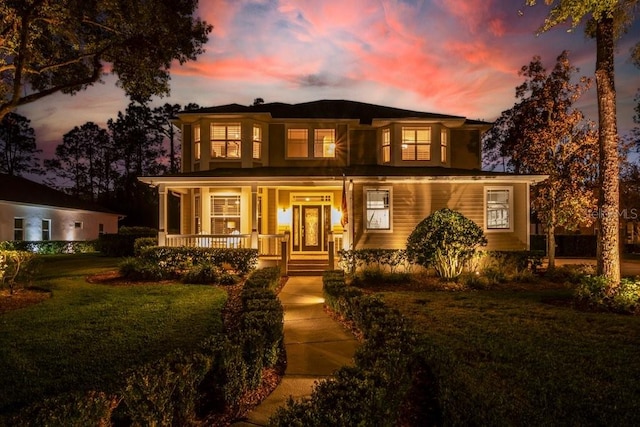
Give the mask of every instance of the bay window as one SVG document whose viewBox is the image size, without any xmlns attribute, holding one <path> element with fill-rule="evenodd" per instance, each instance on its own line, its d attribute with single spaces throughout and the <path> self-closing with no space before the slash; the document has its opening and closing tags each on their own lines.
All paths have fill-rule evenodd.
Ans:
<svg viewBox="0 0 640 427">
<path fill-rule="evenodd" d="M 211 158 L 240 158 L 241 154 L 241 127 L 240 123 L 223 124 L 217 123 L 213 123 L 211 126 Z"/>
<path fill-rule="evenodd" d="M 431 159 L 431 127 L 402 127 L 402 160 L 407 161 L 427 161 Z"/>
</svg>

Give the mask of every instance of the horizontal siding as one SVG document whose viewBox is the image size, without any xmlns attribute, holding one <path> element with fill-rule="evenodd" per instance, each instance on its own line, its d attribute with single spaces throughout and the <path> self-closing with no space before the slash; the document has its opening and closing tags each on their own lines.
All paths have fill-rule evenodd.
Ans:
<svg viewBox="0 0 640 427">
<path fill-rule="evenodd" d="M 373 181 L 371 185 L 365 184 L 354 185 L 354 204 L 357 208 L 353 212 L 355 244 L 355 248 L 387 248 L 400 249 L 406 247 L 406 240 L 417 224 L 437 209 L 447 208 L 458 211 L 482 227 L 484 223 L 484 184 L 447 184 L 443 183 L 425 184 L 396 184 L 392 186 L 392 232 L 364 232 L 364 188 L 388 188 Z M 522 184 L 519 188 L 514 187 L 515 200 L 514 207 L 516 220 L 514 232 L 500 233 L 485 233 L 489 242 L 487 249 L 496 250 L 513 250 L 526 249 L 526 197 L 521 190 L 526 190 L 526 186 Z"/>
</svg>

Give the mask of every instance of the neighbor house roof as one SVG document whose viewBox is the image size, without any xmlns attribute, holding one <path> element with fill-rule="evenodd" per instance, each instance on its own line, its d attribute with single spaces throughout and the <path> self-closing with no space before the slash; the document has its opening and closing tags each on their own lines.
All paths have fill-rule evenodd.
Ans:
<svg viewBox="0 0 640 427">
<path fill-rule="evenodd" d="M 475 120 L 469 120 L 461 116 L 457 116 L 416 111 L 346 100 L 319 100 L 317 101 L 296 104 L 278 103 L 269 103 L 247 106 L 231 104 L 204 108 L 182 112 L 179 115 L 228 114 L 267 114 L 276 119 L 351 119 L 358 120 L 362 124 L 370 124 L 376 119 L 408 119 L 412 118 L 419 119 L 444 120 L 464 120 L 467 125 L 491 125 L 491 123 Z"/>
<path fill-rule="evenodd" d="M 67 208 L 106 213 L 118 214 L 97 204 L 79 199 L 45 185 L 34 182 L 25 178 L 4 174 L 0 174 L 0 201 L 4 201 L 47 206 L 62 208 Z"/>
</svg>

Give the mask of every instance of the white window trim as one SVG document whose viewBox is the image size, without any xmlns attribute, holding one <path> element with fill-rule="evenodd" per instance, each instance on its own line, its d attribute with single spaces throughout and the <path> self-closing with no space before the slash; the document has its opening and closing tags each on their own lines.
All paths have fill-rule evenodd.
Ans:
<svg viewBox="0 0 640 427">
<path fill-rule="evenodd" d="M 43 218 L 41 221 L 42 227 L 41 232 L 43 241 L 51 241 L 52 232 L 51 228 L 52 224 L 52 220 L 51 219 Z M 44 238 L 44 234 L 45 230 L 44 226 L 45 222 L 48 226 L 46 230 L 48 234 L 48 235 L 47 239 Z"/>
<path fill-rule="evenodd" d="M 484 228 L 485 233 L 497 233 L 514 232 L 514 224 L 515 218 L 514 211 L 514 207 L 513 186 L 485 186 L 483 190 L 483 206 Z M 487 201 L 487 193 L 492 190 L 507 190 L 509 194 L 509 228 L 503 228 L 499 229 L 495 228 L 488 228 Z"/>
<path fill-rule="evenodd" d="M 363 229 L 365 233 L 380 233 L 384 234 L 393 233 L 393 188 L 390 186 L 384 186 L 380 187 L 363 187 L 363 201 L 362 205 L 363 213 Z M 376 190 L 389 191 L 389 229 L 383 229 L 367 228 L 367 192 L 372 190 Z"/>
</svg>

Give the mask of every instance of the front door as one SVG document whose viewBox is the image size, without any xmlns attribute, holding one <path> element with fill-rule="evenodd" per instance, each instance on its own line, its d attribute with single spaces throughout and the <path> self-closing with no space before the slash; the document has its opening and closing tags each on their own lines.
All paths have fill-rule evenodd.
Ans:
<svg viewBox="0 0 640 427">
<path fill-rule="evenodd" d="M 301 235 L 302 251 L 322 251 L 322 246 L 323 234 L 321 225 L 322 223 L 322 206 L 316 205 L 304 206 L 303 204 L 301 211 Z"/>
<path fill-rule="evenodd" d="M 292 236 L 292 249 L 294 253 L 313 252 L 326 252 L 327 248 L 327 234 L 330 229 L 331 211 L 330 205 L 314 204 L 293 204 L 293 211 Z"/>
</svg>

